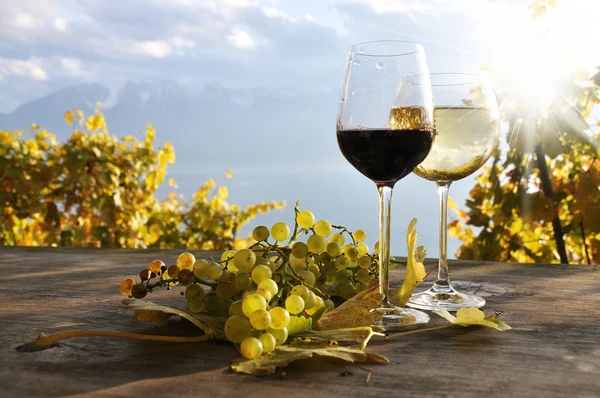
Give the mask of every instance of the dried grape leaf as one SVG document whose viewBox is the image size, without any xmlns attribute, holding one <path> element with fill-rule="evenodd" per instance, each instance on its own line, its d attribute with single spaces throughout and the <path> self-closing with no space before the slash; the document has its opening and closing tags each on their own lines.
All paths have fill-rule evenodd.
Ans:
<svg viewBox="0 0 600 398">
<path fill-rule="evenodd" d="M 151 312 L 161 312 L 166 314 L 170 314 L 182 317 L 186 319 L 202 330 L 208 335 L 221 340 L 227 340 L 224 331 L 224 325 L 228 317 L 226 317 L 192 313 L 178 308 L 163 306 L 147 301 L 131 299 L 126 299 L 122 301 L 126 309 L 137 311 L 143 311 L 148 314 Z M 151 315 L 143 315 L 147 317 Z"/>
<path fill-rule="evenodd" d="M 316 331 L 317 330 L 311 330 L 297 334 L 296 336 L 318 340 L 322 340 L 351 343 L 361 343 L 360 349 L 364 349 L 373 335 L 385 337 L 385 334 L 376 332 L 369 326 L 364 326 L 362 327 Z"/>
<path fill-rule="evenodd" d="M 423 282 L 426 276 L 425 268 L 422 262 L 418 262 L 415 257 L 416 256 L 415 249 L 417 237 L 417 233 L 415 228 L 417 221 L 415 217 L 409 224 L 407 232 L 407 246 L 408 250 L 406 274 L 402 286 L 392 292 L 392 296 L 399 298 L 399 305 L 403 307 L 409 300 L 415 288 Z M 423 250 L 419 250 L 419 257 L 424 256 Z"/>
<path fill-rule="evenodd" d="M 378 281 L 373 281 L 369 287 L 331 311 L 324 314 L 319 321 L 315 323 L 314 329 L 319 330 L 326 330 L 350 328 L 373 325 L 383 316 L 385 312 L 379 309 L 383 296 L 379 291 L 379 286 Z"/>
<path fill-rule="evenodd" d="M 235 372 L 253 375 L 266 375 L 273 374 L 277 368 L 285 367 L 295 361 L 312 358 L 315 356 L 320 357 L 338 359 L 349 363 L 364 362 L 382 364 L 390 362 L 387 358 L 379 354 L 367 353 L 358 349 L 343 347 L 324 341 L 320 341 L 316 342 L 312 341 L 308 342 L 300 340 L 296 340 L 290 344 L 276 347 L 275 350 L 256 359 L 249 360 L 240 358 L 233 361 L 231 367 Z"/>
<path fill-rule="evenodd" d="M 465 327 L 473 325 L 480 325 L 496 329 L 502 331 L 509 330 L 512 328 L 498 319 L 499 315 L 496 312 L 486 318 L 484 312 L 474 307 L 462 308 L 457 311 L 456 317 L 452 315 L 446 310 L 437 310 L 431 311 L 446 319 L 453 324 L 463 326 Z"/>
<path fill-rule="evenodd" d="M 289 336 L 292 336 L 302 332 L 309 331 L 312 327 L 312 318 L 309 318 L 301 316 L 291 316 L 287 328 Z"/>
</svg>

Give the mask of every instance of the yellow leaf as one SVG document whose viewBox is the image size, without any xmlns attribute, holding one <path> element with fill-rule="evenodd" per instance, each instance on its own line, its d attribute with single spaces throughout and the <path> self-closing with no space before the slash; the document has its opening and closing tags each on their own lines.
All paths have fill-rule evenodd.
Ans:
<svg viewBox="0 0 600 398">
<path fill-rule="evenodd" d="M 66 113 L 65 111 L 64 117 L 67 124 L 71 125 L 73 124 L 74 116 L 72 112 L 68 111 Z"/>
<path fill-rule="evenodd" d="M 449 195 L 448 198 L 448 207 L 452 210 L 456 210 L 457 205 L 454 201 Z"/>
<path fill-rule="evenodd" d="M 176 182 L 173 178 L 171 178 L 168 180 L 168 184 L 173 187 L 177 188 L 178 186 Z"/>
<path fill-rule="evenodd" d="M 226 170 L 224 173 L 226 178 L 232 178 L 232 174 L 233 175 L 231 170 Z"/>
<path fill-rule="evenodd" d="M 228 189 L 225 187 L 220 187 L 218 191 L 220 197 L 224 199 L 227 198 L 228 194 Z"/>
<path fill-rule="evenodd" d="M 408 226 L 407 237 L 408 254 L 407 257 L 407 265 L 405 278 L 401 287 L 393 292 L 391 294 L 399 298 L 399 305 L 404 306 L 407 304 L 414 289 L 422 283 L 426 276 L 426 272 L 423 263 L 416 261 L 415 254 L 417 235 L 415 228 L 418 219 L 414 218 Z"/>
<path fill-rule="evenodd" d="M 373 281 L 368 289 L 365 289 L 333 310 L 325 313 L 315 325 L 315 330 L 327 330 L 348 328 L 364 326 L 371 326 L 383 316 L 384 312 L 378 309 L 381 305 L 382 296 L 379 292 L 379 288 L 378 281 Z"/>
<path fill-rule="evenodd" d="M 498 319 L 499 314 L 495 313 L 487 317 L 486 318 L 484 312 L 474 307 L 462 308 L 457 311 L 456 317 L 452 315 L 446 310 L 434 310 L 433 312 L 449 321 L 450 323 L 466 327 L 473 325 L 478 325 L 493 328 L 501 331 L 510 330 L 510 326 Z"/>
</svg>

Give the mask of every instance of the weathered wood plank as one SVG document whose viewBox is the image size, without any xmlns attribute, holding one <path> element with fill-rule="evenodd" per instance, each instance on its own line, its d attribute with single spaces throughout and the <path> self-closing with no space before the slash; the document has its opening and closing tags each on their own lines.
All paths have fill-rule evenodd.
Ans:
<svg viewBox="0 0 600 398">
<path fill-rule="evenodd" d="M 296 366 L 287 370 L 287 377 L 258 378 L 234 374 L 227 370 L 229 362 L 237 354 L 233 346 L 211 342 L 183 345 L 94 338 L 66 340 L 60 347 L 37 352 L 17 352 L 15 348 L 31 340 L 41 330 L 51 332 L 67 328 L 102 329 L 195 335 L 197 330 L 183 322 L 174 321 L 161 328 L 140 324 L 121 308 L 117 284 L 126 276 L 133 276 L 151 260 L 162 257 L 167 263 L 175 261 L 178 251 L 81 249 L 0 248 L 0 384 L 2 397 L 49 397 L 79 394 L 105 396 L 215 396 L 307 396 L 347 396 L 378 397 L 392 395 L 421 396 L 600 396 L 600 266 L 524 265 L 489 263 L 451 264 L 451 273 L 461 286 L 487 297 L 489 310 L 507 311 L 504 320 L 515 329 L 502 333 L 493 330 L 452 328 L 372 344 L 369 349 L 386 354 L 392 360 L 388 366 L 368 366 L 374 372 L 369 385 L 365 384 L 366 372 L 358 367 L 322 365 L 318 371 Z M 181 300 L 177 292 L 158 292 L 150 297 L 153 301 L 172 304 Z M 394 271 L 394 282 L 401 282 L 402 271 Z M 344 370 L 351 371 L 351 376 L 338 376 Z M 432 324 L 443 323 L 434 318 Z M 463 278 L 471 283 L 459 283 Z"/>
</svg>

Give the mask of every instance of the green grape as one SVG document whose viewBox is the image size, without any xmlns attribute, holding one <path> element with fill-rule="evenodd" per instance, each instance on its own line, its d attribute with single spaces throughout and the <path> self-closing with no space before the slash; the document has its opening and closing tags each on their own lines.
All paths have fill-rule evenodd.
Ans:
<svg viewBox="0 0 600 398">
<path fill-rule="evenodd" d="M 258 285 L 258 289 L 264 289 L 270 292 L 272 296 L 276 295 L 278 293 L 279 289 L 279 288 L 276 282 L 272 279 L 266 279 L 261 281 Z"/>
<path fill-rule="evenodd" d="M 314 274 L 310 271 L 306 270 L 302 270 L 297 272 L 299 277 L 303 279 L 305 284 L 309 285 L 310 286 L 314 286 L 316 282 L 316 278 Z"/>
<path fill-rule="evenodd" d="M 263 352 L 263 346 L 260 340 L 256 338 L 252 337 L 247 337 L 241 342 L 240 351 L 243 357 L 247 359 L 255 359 L 261 356 Z"/>
<path fill-rule="evenodd" d="M 305 309 L 307 309 L 311 308 L 315 305 L 316 301 L 316 295 L 311 291 L 310 291 L 304 296 L 302 296 L 303 299 L 305 303 Z"/>
<path fill-rule="evenodd" d="M 207 268 L 209 264 L 206 260 L 202 259 L 198 259 L 194 264 L 193 267 L 193 272 L 195 276 L 201 279 L 205 278 L 208 276 L 206 272 L 206 268 Z"/>
<path fill-rule="evenodd" d="M 285 343 L 288 337 L 288 331 L 286 327 L 281 328 L 283 329 L 277 329 L 269 328 L 265 331 L 275 337 L 277 345 L 281 345 Z"/>
<path fill-rule="evenodd" d="M 340 283 L 337 288 L 340 296 L 345 299 L 349 299 L 355 295 L 356 293 L 354 287 L 346 283 Z"/>
<path fill-rule="evenodd" d="M 236 251 L 232 250 L 228 250 L 223 253 L 220 260 L 224 267 L 225 266 L 230 272 L 234 273 L 238 273 L 239 269 L 235 266 L 233 259 L 236 253 Z"/>
<path fill-rule="evenodd" d="M 145 285 L 141 284 L 136 284 L 132 286 L 131 291 L 131 296 L 138 299 L 144 298 L 147 294 L 148 290 Z"/>
<path fill-rule="evenodd" d="M 257 310 L 251 314 L 250 319 L 250 323 L 254 329 L 261 330 L 265 330 L 270 326 L 271 322 L 271 317 L 270 313 L 266 310 Z"/>
<path fill-rule="evenodd" d="M 293 287 L 290 293 L 292 295 L 304 296 L 308 294 L 309 290 L 306 286 L 301 285 L 297 285 Z"/>
<path fill-rule="evenodd" d="M 307 210 L 303 210 L 298 213 L 296 217 L 296 221 L 301 228 L 303 228 L 307 229 L 313 226 L 315 219 L 313 213 Z"/>
<path fill-rule="evenodd" d="M 262 333 L 262 331 L 257 330 L 253 328 L 251 328 L 248 332 L 246 336 L 247 337 L 253 337 L 258 339 Z"/>
<path fill-rule="evenodd" d="M 340 247 L 344 245 L 345 241 L 345 239 L 343 235 L 339 233 L 334 233 L 330 238 L 330 242 L 332 242 L 337 243 Z"/>
<path fill-rule="evenodd" d="M 254 265 L 256 261 L 256 255 L 252 250 L 248 249 L 240 249 L 235 255 L 233 259 L 233 263 L 238 270 L 242 272 L 251 272 Z"/>
<path fill-rule="evenodd" d="M 257 289 L 251 288 L 243 292 L 242 296 L 242 300 L 248 296 L 248 295 L 253 294 L 257 291 L 255 290 Z"/>
<path fill-rule="evenodd" d="M 293 269 L 297 271 L 301 270 L 305 270 L 307 267 L 306 258 L 298 258 L 292 255 L 290 255 L 289 260 L 289 262 Z"/>
<path fill-rule="evenodd" d="M 213 292 L 208 292 L 204 297 L 204 302 L 208 311 L 215 312 L 219 310 L 220 308 L 221 301 L 222 301 L 220 297 Z"/>
<path fill-rule="evenodd" d="M 265 310 L 267 307 L 267 302 L 265 298 L 257 293 L 252 293 L 248 295 L 243 299 L 242 309 L 245 316 L 250 317 L 253 312 L 259 310 Z"/>
<path fill-rule="evenodd" d="M 340 255 L 341 253 L 341 248 L 339 244 L 335 242 L 330 242 L 327 246 L 327 254 L 331 256 L 332 257 L 336 257 Z"/>
<path fill-rule="evenodd" d="M 285 308 L 281 307 L 274 307 L 269 310 L 271 317 L 271 323 L 270 328 L 279 330 L 286 327 L 289 323 L 290 319 L 290 314 Z"/>
<path fill-rule="evenodd" d="M 366 232 L 362 229 L 358 229 L 354 231 L 353 236 L 356 242 L 360 243 L 365 241 L 367 237 Z"/>
<path fill-rule="evenodd" d="M 324 300 L 326 311 L 327 312 L 331 311 L 331 310 L 335 309 L 335 305 L 333 301 L 329 299 L 325 300 Z"/>
<path fill-rule="evenodd" d="M 360 254 L 357 248 L 353 247 L 350 247 L 348 250 L 348 257 L 352 260 L 356 260 Z"/>
<path fill-rule="evenodd" d="M 192 270 L 194 264 L 196 260 L 193 254 L 186 252 L 182 253 L 177 259 L 177 263 L 176 261 L 177 267 L 178 265 L 180 269 L 188 269 Z"/>
<path fill-rule="evenodd" d="M 258 265 L 266 265 L 269 263 L 268 259 L 259 254 L 254 253 L 256 254 L 255 266 Z"/>
<path fill-rule="evenodd" d="M 311 264 L 308 269 L 315 277 L 315 279 L 319 279 L 321 275 L 321 271 L 319 266 L 316 264 Z"/>
<path fill-rule="evenodd" d="M 240 290 L 240 291 L 249 289 L 252 285 L 252 280 L 251 276 L 247 273 L 239 273 L 235 276 L 234 281 L 235 286 Z"/>
<path fill-rule="evenodd" d="M 334 276 L 337 271 L 335 264 L 329 263 L 323 267 L 323 270 L 326 276 Z"/>
<path fill-rule="evenodd" d="M 377 241 L 374 246 L 374 252 L 378 254 L 379 254 L 379 241 Z"/>
<path fill-rule="evenodd" d="M 255 228 L 254 229 L 252 235 L 254 239 L 258 242 L 262 241 L 266 241 L 269 238 L 270 234 L 269 229 L 265 226 L 259 226 Z"/>
<path fill-rule="evenodd" d="M 165 263 L 163 261 L 159 260 L 155 260 L 151 262 L 148 267 L 149 270 L 157 275 L 159 275 L 163 272 L 161 270 L 162 266 L 165 266 Z"/>
<path fill-rule="evenodd" d="M 272 272 L 270 268 L 265 265 L 256 265 L 252 270 L 252 280 L 257 284 L 258 284 L 262 281 L 268 279 L 270 279 L 272 275 Z"/>
<path fill-rule="evenodd" d="M 168 270 L 164 270 L 161 275 L 161 279 L 164 281 L 174 279 L 169 275 Z M 166 284 L 170 287 L 174 286 L 178 284 L 178 282 L 169 282 Z"/>
<path fill-rule="evenodd" d="M 132 287 L 136 284 L 135 280 L 131 279 L 124 279 L 120 284 L 120 290 L 121 294 L 128 297 L 132 296 Z"/>
<path fill-rule="evenodd" d="M 342 253 L 347 256 L 350 249 L 354 247 L 352 244 L 347 244 L 343 246 L 342 247 Z"/>
<path fill-rule="evenodd" d="M 349 266 L 349 262 L 347 258 L 345 256 L 341 256 L 336 259 L 335 264 L 336 269 L 340 270 L 344 270 L 345 269 Z"/>
<path fill-rule="evenodd" d="M 175 265 L 170 265 L 172 266 L 169 266 L 167 271 L 171 279 L 177 279 L 180 271 L 181 271 L 181 268 L 179 266 Z"/>
<path fill-rule="evenodd" d="M 220 264 L 216 263 L 212 263 L 207 267 L 206 271 L 209 278 L 215 280 L 215 281 L 219 279 L 223 272 L 223 269 Z"/>
<path fill-rule="evenodd" d="M 223 314 L 227 314 L 230 307 L 234 302 L 234 300 L 230 298 L 225 298 L 220 301 L 219 311 Z"/>
<path fill-rule="evenodd" d="M 188 286 L 187 285 L 185 292 L 185 296 L 188 301 L 198 301 L 203 299 L 206 293 L 204 289 L 201 285 L 197 284 L 192 284 Z"/>
<path fill-rule="evenodd" d="M 361 268 L 356 271 L 355 276 L 356 280 L 360 281 L 361 283 L 366 284 L 371 280 L 371 276 L 369 273 L 368 269 L 362 268 Z"/>
<path fill-rule="evenodd" d="M 291 249 L 291 254 L 297 258 L 303 258 L 307 256 L 309 250 L 307 246 L 304 242 L 295 242 Z"/>
<path fill-rule="evenodd" d="M 244 316 L 242 309 L 242 301 L 240 300 L 236 300 L 238 301 L 233 302 L 229 308 L 228 311 L 228 315 L 230 316 L 237 315 Z"/>
<path fill-rule="evenodd" d="M 288 311 L 289 313 L 294 315 L 298 314 L 303 311 L 305 305 L 304 301 L 301 296 L 295 295 L 289 295 L 285 302 L 285 307 Z"/>
<path fill-rule="evenodd" d="M 229 283 L 233 282 L 234 278 L 235 278 L 235 274 L 232 273 L 225 269 L 224 268 L 221 275 L 218 279 L 218 282 L 223 283 Z"/>
<path fill-rule="evenodd" d="M 198 313 L 202 312 L 205 308 L 206 306 L 203 300 L 201 298 L 200 300 L 194 301 L 187 301 L 187 306 L 190 311 L 194 313 Z"/>
<path fill-rule="evenodd" d="M 316 300 L 314 305 L 310 308 L 306 310 L 307 313 L 312 316 L 313 315 L 318 311 L 325 306 L 325 302 L 324 301 L 320 296 L 316 296 Z"/>
<path fill-rule="evenodd" d="M 228 340 L 234 343 L 239 344 L 245 339 L 247 334 L 251 328 L 251 325 L 248 319 L 243 316 L 237 315 L 233 315 L 227 319 L 224 327 L 224 331 L 226 336 Z"/>
<path fill-rule="evenodd" d="M 307 246 L 310 251 L 317 254 L 322 252 L 326 250 L 327 248 L 327 241 L 321 236 L 316 234 L 312 234 L 307 240 Z"/>
<path fill-rule="evenodd" d="M 326 251 L 326 252 L 321 253 L 319 257 L 320 262 L 324 265 L 332 262 L 333 260 L 331 255 Z"/>
<path fill-rule="evenodd" d="M 196 281 L 196 278 L 191 270 L 187 269 L 186 269 L 179 271 L 178 279 L 179 283 L 184 286 L 188 286 Z"/>
<path fill-rule="evenodd" d="M 260 288 L 256 290 L 255 293 L 260 295 L 264 297 L 267 302 L 268 303 L 269 303 L 272 297 L 272 295 L 270 291 L 266 289 L 262 288 Z"/>
<path fill-rule="evenodd" d="M 370 267 L 371 265 L 371 259 L 369 256 L 365 255 L 359 257 L 358 262 L 359 267 L 366 269 Z"/>
<path fill-rule="evenodd" d="M 230 298 L 234 296 L 238 291 L 236 287 L 233 284 L 229 283 L 219 283 L 215 291 L 216 294 L 220 297 L 224 299 Z"/>
<path fill-rule="evenodd" d="M 263 353 L 268 353 L 274 350 L 274 349 L 277 344 L 277 342 L 275 338 L 272 334 L 268 333 L 264 333 L 260 335 L 259 339 L 263 345 Z"/>
<path fill-rule="evenodd" d="M 346 283 L 350 280 L 351 276 L 351 275 L 348 271 L 344 270 L 339 270 L 335 275 L 336 281 L 339 283 Z"/>
<path fill-rule="evenodd" d="M 330 222 L 326 220 L 320 220 L 315 223 L 314 230 L 317 235 L 324 237 L 328 237 L 332 232 L 332 226 Z"/>
<path fill-rule="evenodd" d="M 364 255 L 368 254 L 369 251 L 369 247 L 364 243 L 360 243 L 357 245 L 357 249 L 358 249 L 360 255 Z"/>
<path fill-rule="evenodd" d="M 278 222 L 273 225 L 271 229 L 271 234 L 275 240 L 279 241 L 283 241 L 287 239 L 289 237 L 290 233 L 290 229 L 288 225 L 283 222 Z"/>
</svg>

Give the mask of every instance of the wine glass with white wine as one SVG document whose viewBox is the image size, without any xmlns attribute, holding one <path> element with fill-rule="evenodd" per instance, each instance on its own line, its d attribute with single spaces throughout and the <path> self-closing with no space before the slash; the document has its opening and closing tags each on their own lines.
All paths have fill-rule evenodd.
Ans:
<svg viewBox="0 0 600 398">
<path fill-rule="evenodd" d="M 498 144 L 500 132 L 499 113 L 494 93 L 483 77 L 478 75 L 459 73 L 435 73 L 430 75 L 434 106 L 436 138 L 428 157 L 414 170 L 415 174 L 437 184 L 440 201 L 440 209 L 439 266 L 437 279 L 429 290 L 413 295 L 408 303 L 410 307 L 428 310 L 442 309 L 452 311 L 465 307 L 475 307 L 480 308 L 485 305 L 485 300 L 478 296 L 461 293 L 455 290 L 450 282 L 447 258 L 447 200 L 449 188 L 452 182 L 462 179 L 472 174 L 483 166 L 489 158 Z"/>
</svg>

